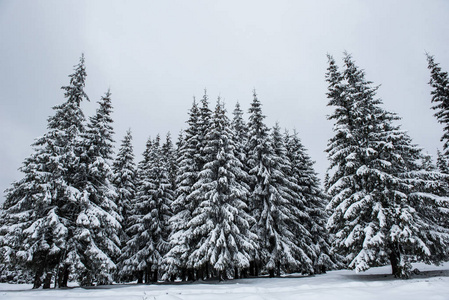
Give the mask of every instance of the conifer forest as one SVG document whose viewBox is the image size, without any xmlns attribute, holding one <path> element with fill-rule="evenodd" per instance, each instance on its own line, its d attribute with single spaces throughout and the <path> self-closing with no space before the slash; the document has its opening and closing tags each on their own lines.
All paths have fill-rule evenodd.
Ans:
<svg viewBox="0 0 449 300">
<path fill-rule="evenodd" d="M 96 113 L 88 117 L 83 113 L 83 102 L 90 99 L 85 91 L 89 61 L 82 55 L 62 89 L 60 104 L 53 107 L 53 113 L 47 120 L 47 130 L 32 143 L 32 154 L 24 159 L 20 169 L 21 175 L 5 192 L 5 200 L 0 212 L 0 282 L 32 283 L 34 288 L 62 288 L 72 281 L 87 286 L 121 283 L 191 282 L 212 279 L 219 281 L 262 276 L 276 277 L 297 272 L 306 276 L 339 269 L 366 270 L 373 267 L 391 265 L 391 273 L 397 278 L 408 278 L 412 272 L 412 263 L 419 262 L 437 264 L 449 260 L 449 75 L 431 54 L 426 55 L 431 93 L 426 100 L 444 129 L 440 136 L 443 146 L 435 162 L 401 126 L 401 116 L 389 111 L 377 94 L 379 86 L 365 78 L 365 72 L 350 54 L 345 53 L 340 63 L 328 54 L 327 72 L 322 76 L 327 85 L 327 105 L 332 111 L 326 123 L 333 128 L 333 136 L 327 142 L 328 167 L 324 182 L 320 182 L 312 160 L 297 131 L 283 128 L 279 122 L 272 129 L 266 125 L 263 104 L 264 96 L 254 91 L 246 101 L 250 108 L 245 112 L 238 103 L 231 107 L 205 91 L 201 99 L 194 99 L 186 115 L 185 127 L 178 133 L 161 133 L 148 139 L 140 161 L 136 161 L 131 128 L 120 141 L 114 141 L 113 90 L 107 90 L 97 103 Z"/>
</svg>

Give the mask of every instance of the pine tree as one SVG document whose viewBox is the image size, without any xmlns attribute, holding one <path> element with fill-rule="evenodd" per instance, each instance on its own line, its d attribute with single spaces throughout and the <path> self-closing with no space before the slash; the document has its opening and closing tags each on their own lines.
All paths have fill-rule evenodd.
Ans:
<svg viewBox="0 0 449 300">
<path fill-rule="evenodd" d="M 250 185 L 249 208 L 251 216 L 255 219 L 256 223 L 252 226 L 252 232 L 258 236 L 258 248 L 251 263 L 250 270 L 250 275 L 259 276 L 260 269 L 263 265 L 263 261 L 260 253 L 266 238 L 263 231 L 261 217 L 264 206 L 264 202 L 269 198 L 269 192 L 266 183 L 269 179 L 269 161 L 268 157 L 273 153 L 269 141 L 269 131 L 263 121 L 265 117 L 262 113 L 260 101 L 257 98 L 255 91 L 253 91 L 253 101 L 249 110 L 248 134 L 249 138 L 246 147 L 248 170 L 250 181 Z"/>
<path fill-rule="evenodd" d="M 197 179 L 202 159 L 200 157 L 200 135 L 199 131 L 200 117 L 200 112 L 195 100 L 189 112 L 188 128 L 184 131 L 184 136 L 178 143 L 177 160 L 176 189 L 176 198 L 172 204 L 172 208 L 173 216 L 170 221 L 171 228 L 170 245 L 170 249 L 163 259 L 164 271 L 163 280 L 172 279 L 178 277 L 185 281 L 187 275 L 191 279 L 193 279 L 193 270 L 187 270 L 187 262 L 191 244 L 191 234 L 187 226 L 192 217 L 192 213 L 199 203 L 188 198 L 192 188 Z"/>
<path fill-rule="evenodd" d="M 176 174 L 177 170 L 176 155 L 176 149 L 174 149 L 174 148 L 170 133 L 167 133 L 165 142 L 162 146 L 161 152 L 164 159 L 164 162 L 166 165 L 169 180 L 171 184 L 171 188 L 174 194 L 176 190 Z"/>
<path fill-rule="evenodd" d="M 194 242 L 188 261 L 189 266 L 199 271 L 199 278 L 214 275 L 218 276 L 220 280 L 232 277 L 238 277 L 241 270 L 248 268 L 251 257 L 255 249 L 254 241 L 257 237 L 248 230 L 251 219 L 247 212 L 247 207 L 244 200 L 247 194 L 247 187 L 243 184 L 238 182 L 237 178 L 242 177 L 242 166 L 239 160 L 234 155 L 235 146 L 229 120 L 226 116 L 223 104 L 218 100 L 210 125 L 206 132 L 203 152 L 205 156 L 205 163 L 189 197 L 202 200 L 195 209 L 188 225 Z"/>
<path fill-rule="evenodd" d="M 446 187 L 439 174 L 423 170 L 421 162 L 423 157 L 420 149 L 413 145 L 409 136 L 397 126 L 392 123 L 400 118 L 381 108 L 381 100 L 375 98 L 377 87 L 371 87 L 371 83 L 365 80 L 363 71 L 358 69 L 353 62 L 351 56 L 346 54 L 344 59 L 345 67 L 343 74 L 339 72 L 332 57 L 329 57 L 329 67 L 326 76 L 329 86 L 329 106 L 335 106 L 335 112 L 328 118 L 335 121 L 335 135 L 329 142 L 327 150 L 331 164 L 328 173 L 328 192 L 332 198 L 328 206 L 331 213 L 327 226 L 335 238 L 333 244 L 339 253 L 345 255 L 350 268 L 362 271 L 370 267 L 391 263 L 394 276 L 407 277 L 410 267 L 408 259 L 414 258 L 428 262 L 437 261 L 446 254 L 448 233 L 437 220 L 442 217 L 441 205 L 445 205 L 445 200 L 438 196 Z"/>
<path fill-rule="evenodd" d="M 136 191 L 135 181 L 136 179 L 136 167 L 134 161 L 134 157 L 132 141 L 132 133 L 129 129 L 123 139 L 116 158 L 113 164 L 114 177 L 113 182 L 117 191 L 116 203 L 119 215 L 122 220 L 121 225 L 122 225 L 121 240 L 121 249 L 125 246 L 129 237 L 126 235 L 126 231 L 129 226 L 129 219 L 132 213 L 132 208 L 131 203 L 135 197 Z"/>
<path fill-rule="evenodd" d="M 169 246 L 168 239 L 170 231 L 169 226 L 169 219 L 172 217 L 171 206 L 174 196 L 174 192 L 172 189 L 172 184 L 170 177 L 169 163 L 166 157 L 162 156 L 162 149 L 160 145 L 160 138 L 158 134 L 152 145 L 148 173 L 150 186 L 148 191 L 151 197 L 150 204 L 149 202 L 150 210 L 148 214 L 144 216 L 143 221 L 148 225 L 148 239 L 147 246 L 150 250 L 147 260 L 154 278 L 150 278 L 154 283 L 159 279 L 159 273 L 163 256 L 168 252 Z"/>
<path fill-rule="evenodd" d="M 284 141 L 279 125 L 277 124 L 272 128 L 271 140 L 271 144 L 273 151 L 269 173 L 271 174 L 269 185 L 270 199 L 269 208 L 266 213 L 273 222 L 272 227 L 269 231 L 275 231 L 270 238 L 270 243 L 275 243 L 272 251 L 268 254 L 269 260 L 267 268 L 270 271 L 269 265 L 275 266 L 270 270 L 275 270 L 275 274 L 279 275 L 283 272 L 299 271 L 305 274 L 314 274 L 313 263 L 317 255 L 312 241 L 312 237 L 308 227 L 304 225 L 306 220 L 311 218 L 301 202 L 307 201 L 307 199 L 302 198 L 299 192 L 300 187 L 295 177 L 290 175 L 292 164 L 288 157 Z M 269 245 L 268 249 L 273 246 Z"/>
<path fill-rule="evenodd" d="M 440 172 L 444 173 L 445 174 L 449 174 L 449 165 L 446 157 L 438 150 L 437 153 L 437 162 L 436 164 Z"/>
<path fill-rule="evenodd" d="M 121 220 L 116 203 L 117 194 L 112 183 L 113 173 L 110 163 L 113 152 L 113 133 L 111 113 L 112 113 L 111 94 L 109 90 L 101 99 L 95 115 L 90 118 L 85 134 L 83 134 L 84 152 L 81 158 L 86 168 L 86 174 L 83 201 L 79 201 L 80 211 L 76 219 L 77 228 L 75 237 L 81 247 L 80 251 L 83 267 L 79 270 L 77 275 L 82 285 L 103 284 L 113 283 L 112 275 L 116 269 L 115 263 L 120 255 L 120 242 Z"/>
<path fill-rule="evenodd" d="M 149 179 L 149 171 L 152 159 L 153 143 L 150 137 L 146 144 L 145 150 L 143 153 L 143 159 L 138 163 L 136 181 L 136 195 L 131 204 L 132 209 L 129 215 L 126 233 L 129 238 L 122 252 L 121 260 L 121 268 L 120 275 L 123 277 L 132 277 L 137 278 L 138 283 L 143 283 L 144 277 L 148 283 L 151 266 L 148 263 L 148 258 L 151 249 L 147 247 L 150 243 L 149 239 L 150 235 L 149 231 L 150 221 L 146 216 L 150 213 L 150 206 L 151 196 L 149 191 L 153 188 Z"/>
<path fill-rule="evenodd" d="M 248 141 L 248 136 L 247 127 L 243 118 L 243 112 L 240 107 L 240 105 L 237 101 L 235 108 L 233 112 L 233 119 L 231 125 L 235 137 L 236 147 L 241 148 L 243 152 L 244 148 Z"/>
<path fill-rule="evenodd" d="M 313 167 L 314 162 L 311 159 L 301 141 L 296 130 L 291 135 L 285 131 L 284 139 L 286 150 L 286 156 L 289 161 L 290 166 L 286 173 L 297 186 L 296 195 L 294 204 L 300 212 L 300 224 L 305 227 L 310 234 L 315 252 L 313 264 L 315 273 L 321 273 L 327 269 L 334 269 L 340 266 L 335 256 L 331 251 L 330 238 L 325 226 L 328 216 L 325 210 L 328 200 L 327 196 L 325 195 L 320 186 L 320 182 Z M 297 233 L 296 237 L 301 237 Z"/>
<path fill-rule="evenodd" d="M 291 182 L 285 173 L 288 168 L 283 140 L 277 126 L 270 137 L 268 128 L 263 122 L 264 117 L 261 110 L 261 105 L 254 91 L 248 126 L 249 130 L 249 139 L 247 147 L 249 174 L 252 178 L 250 189 L 250 209 L 252 216 L 257 220 L 253 230 L 259 238 L 259 251 L 255 258 L 253 274 L 258 275 L 257 267 L 262 267 L 272 276 L 279 275 L 283 272 L 301 269 L 306 273 L 312 273 L 311 263 L 312 263 L 310 247 L 306 243 L 302 244 L 298 239 L 296 244 L 293 230 L 299 231 L 305 229 L 298 222 L 298 217 L 300 213 L 293 204 L 295 183 Z M 304 231 L 303 241 L 310 240 L 310 235 Z"/>
<path fill-rule="evenodd" d="M 47 132 L 33 144 L 35 151 L 25 162 L 21 170 L 25 175 L 23 179 L 13 184 L 12 188 L 7 191 L 6 200 L 3 207 L 9 217 L 2 229 L 6 243 L 11 250 L 7 253 L 15 254 L 11 261 L 16 260 L 35 273 L 34 288 L 40 287 L 42 274 L 46 273 L 44 287 L 48 288 L 55 271 L 57 286 L 66 287 L 70 270 L 76 270 L 81 263 L 79 252 L 74 236 L 76 228 L 76 217 L 79 210 L 76 203 L 83 197 L 80 182 L 81 159 L 79 148 L 79 142 L 85 130 L 84 124 L 85 118 L 80 106 L 83 99 L 89 99 L 84 91 L 86 73 L 84 63 L 84 56 L 81 56 L 80 61 L 70 78 L 70 84 L 61 88 L 66 91 L 64 95 L 67 100 L 62 104 L 54 107 L 55 114 L 48 119 Z"/>
<path fill-rule="evenodd" d="M 433 115 L 438 119 L 436 120 L 444 126 L 444 132 L 441 140 L 443 143 L 443 153 L 446 158 L 449 156 L 449 78 L 448 73 L 442 70 L 438 63 L 435 62 L 434 56 L 427 54 L 428 68 L 431 72 L 431 76 L 429 84 L 432 88 L 431 94 L 432 96 L 431 102 L 435 104 L 431 108 L 437 112 Z"/>
</svg>

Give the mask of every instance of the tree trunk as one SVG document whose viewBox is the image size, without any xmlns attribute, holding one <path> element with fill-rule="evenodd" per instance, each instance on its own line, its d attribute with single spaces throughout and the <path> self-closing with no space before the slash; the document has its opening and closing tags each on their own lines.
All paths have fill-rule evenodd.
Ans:
<svg viewBox="0 0 449 300">
<path fill-rule="evenodd" d="M 275 270 L 274 269 L 270 269 L 269 272 L 269 277 L 271 278 L 275 277 Z"/>
<path fill-rule="evenodd" d="M 251 260 L 250 265 L 248 269 L 249 273 L 249 276 L 255 276 L 254 265 L 254 261 L 252 261 Z"/>
<path fill-rule="evenodd" d="M 47 272 L 44 282 L 43 287 L 43 289 L 49 289 L 51 286 L 51 281 L 53 274 L 52 272 Z"/>
<path fill-rule="evenodd" d="M 188 276 L 188 281 L 195 281 L 195 274 L 194 269 L 189 269 L 187 270 Z"/>
<path fill-rule="evenodd" d="M 234 270 L 234 279 L 239 279 L 239 272 L 237 267 L 235 267 Z"/>
<path fill-rule="evenodd" d="M 137 274 L 137 282 L 138 284 L 142 284 L 143 282 L 143 271 L 138 271 Z"/>
<path fill-rule="evenodd" d="M 33 289 L 39 289 L 42 283 L 41 278 L 43 274 L 43 268 L 39 267 L 40 268 L 36 271 L 33 284 Z"/>
<path fill-rule="evenodd" d="M 69 272 L 70 274 L 69 270 L 69 266 L 67 265 L 65 265 L 63 275 L 62 283 L 62 287 L 66 287 L 68 286 Z"/>
<path fill-rule="evenodd" d="M 153 275 L 152 280 L 153 283 L 157 283 L 158 279 L 158 269 L 157 269 L 153 271 Z"/>
<path fill-rule="evenodd" d="M 57 283 L 58 281 L 58 287 L 61 288 L 67 287 L 69 272 L 69 266 L 65 264 L 64 264 L 61 269 L 58 270 L 58 278 Z"/>
<path fill-rule="evenodd" d="M 396 245 L 393 245 L 390 250 L 390 259 L 392 270 L 392 275 L 393 275 L 397 278 L 401 277 L 400 257 L 400 253 L 399 250 Z"/>
<path fill-rule="evenodd" d="M 248 268 L 244 268 L 246 269 L 242 269 L 240 275 L 241 278 L 248 278 Z"/>
</svg>

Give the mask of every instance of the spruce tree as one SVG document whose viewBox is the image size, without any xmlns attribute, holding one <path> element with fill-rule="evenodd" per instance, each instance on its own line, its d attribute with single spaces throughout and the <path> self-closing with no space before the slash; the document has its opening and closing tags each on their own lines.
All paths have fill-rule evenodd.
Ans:
<svg viewBox="0 0 449 300">
<path fill-rule="evenodd" d="M 443 143 L 443 153 L 446 158 L 449 157 L 449 77 L 447 72 L 442 70 L 438 63 L 435 62 L 434 56 L 427 54 L 428 68 L 431 73 L 429 84 L 432 89 L 431 93 L 432 97 L 431 102 L 435 105 L 431 108 L 437 112 L 433 115 L 437 118 L 438 122 L 442 124 L 444 132 L 441 140 Z"/>
<path fill-rule="evenodd" d="M 295 190 L 295 200 L 294 204 L 300 212 L 299 218 L 301 225 L 305 227 L 310 234 L 314 248 L 315 253 L 313 263 L 314 273 L 321 273 L 328 269 L 334 269 L 340 266 L 335 254 L 331 252 L 330 238 L 325 226 L 327 221 L 328 216 L 325 209 L 328 202 L 328 198 L 321 189 L 320 182 L 316 173 L 313 167 L 314 162 L 312 161 L 300 139 L 296 130 L 291 134 L 285 132 L 284 139 L 286 150 L 286 155 L 290 165 L 286 173 L 297 186 L 297 190 Z M 298 233 L 296 236 L 301 237 Z"/>
<path fill-rule="evenodd" d="M 218 276 L 220 280 L 232 277 L 238 277 L 241 270 L 248 268 L 255 246 L 256 236 L 249 231 L 249 226 L 251 219 L 247 212 L 247 207 L 244 200 L 248 193 L 246 186 L 237 180 L 242 177 L 242 166 L 239 160 L 234 155 L 235 150 L 234 139 L 229 120 L 226 116 L 223 104 L 218 100 L 215 111 L 210 121 L 210 125 L 206 132 L 203 151 L 205 163 L 188 198 L 200 199 L 200 203 L 193 212 L 192 218 L 188 224 L 190 234 L 194 243 L 189 256 L 188 265 L 199 272 L 199 278 L 206 278 L 212 275 Z"/>
<path fill-rule="evenodd" d="M 250 210 L 252 215 L 256 220 L 253 230 L 258 236 L 259 250 L 255 257 L 254 268 L 251 272 L 257 276 L 259 266 L 271 276 L 279 275 L 290 270 L 300 270 L 306 273 L 313 273 L 312 260 L 314 254 L 310 246 L 310 234 L 306 232 L 305 228 L 298 223 L 300 213 L 294 204 L 294 192 L 296 185 L 286 175 L 288 165 L 282 136 L 279 131 L 279 127 L 275 127 L 271 136 L 268 129 L 263 121 L 264 117 L 261 108 L 261 104 L 254 91 L 248 124 L 249 132 L 249 139 L 247 147 L 249 174 L 252 178 L 250 186 Z M 303 240 L 295 240 L 295 231 L 302 231 Z"/>
<path fill-rule="evenodd" d="M 132 141 L 132 133 L 129 129 L 123 139 L 116 158 L 113 164 L 114 177 L 113 182 L 116 188 L 117 195 L 116 199 L 116 203 L 119 215 L 122 220 L 121 225 L 122 225 L 121 240 L 121 249 L 125 246 L 128 239 L 126 231 L 129 226 L 129 219 L 132 214 L 132 208 L 131 203 L 135 197 L 136 191 L 135 181 L 136 179 L 136 167 L 134 161 L 134 157 Z"/>
<path fill-rule="evenodd" d="M 335 135 L 329 142 L 327 150 L 330 163 L 327 185 L 331 200 L 328 207 L 331 213 L 327 226 L 334 237 L 333 245 L 337 251 L 345 256 L 349 267 L 362 272 L 370 267 L 391 263 L 393 275 L 406 278 L 410 269 L 409 259 L 418 259 L 426 262 L 439 260 L 445 255 L 448 239 L 447 231 L 437 219 L 442 217 L 441 205 L 445 204 L 439 196 L 446 188 L 441 175 L 423 170 L 420 162 L 423 158 L 421 150 L 412 144 L 410 137 L 393 123 L 400 118 L 384 110 L 380 99 L 375 98 L 377 87 L 372 87 L 371 82 L 365 81 L 364 72 L 355 65 L 350 55 L 346 54 L 344 60 L 345 70 L 340 73 L 332 57 L 329 57 L 329 66 L 326 78 L 329 84 L 329 106 L 335 107 L 335 112 L 328 118 L 335 121 L 334 129 Z"/>
<path fill-rule="evenodd" d="M 75 238 L 76 224 L 76 218 L 79 211 L 78 202 L 82 200 L 83 196 L 80 172 L 82 174 L 80 143 L 82 135 L 85 131 L 85 118 L 80 106 L 83 99 L 89 100 L 84 90 L 86 74 L 84 63 L 84 56 L 81 56 L 79 64 L 75 66 L 74 73 L 70 76 L 70 84 L 63 87 L 65 102 L 53 108 L 55 112 L 48 120 L 48 131 L 33 144 L 34 152 L 25 162 L 21 170 L 24 174 L 24 178 L 13 184 L 12 188 L 7 191 L 6 200 L 3 207 L 8 217 L 1 231 L 5 238 L 6 243 L 12 250 L 7 253 L 15 254 L 13 259 L 35 273 L 34 288 L 40 287 L 42 274 L 46 273 L 44 287 L 48 288 L 54 273 L 57 286 L 66 287 L 70 270 L 77 270 L 82 263 L 80 257 L 81 249 Z"/>
<path fill-rule="evenodd" d="M 150 164 L 152 160 L 153 142 L 150 137 L 147 141 L 142 160 L 138 163 L 136 181 L 136 195 L 131 204 L 132 208 L 128 216 L 128 225 L 126 232 L 129 239 L 122 251 L 120 276 L 125 277 L 130 277 L 137 278 L 138 283 L 142 283 L 145 278 L 148 283 L 151 267 L 148 262 L 149 250 L 147 246 L 149 243 L 149 226 L 151 226 L 148 218 L 144 219 L 150 212 L 150 206 L 151 196 L 149 191 L 153 188 L 149 179 L 149 174 Z"/>
<path fill-rule="evenodd" d="M 267 269 L 278 276 L 282 273 L 296 271 L 306 274 L 314 274 L 313 262 L 318 255 L 312 241 L 312 237 L 309 231 L 310 227 L 304 226 L 306 220 L 310 219 L 309 212 L 301 204 L 306 200 L 299 193 L 300 186 L 299 186 L 295 176 L 291 176 L 292 165 L 287 155 L 284 139 L 278 124 L 272 129 L 271 140 L 271 144 L 273 151 L 269 173 L 271 174 L 269 183 L 270 201 L 266 214 L 270 214 L 269 220 L 273 222 L 271 232 L 270 243 L 275 243 L 267 248 L 274 247 L 268 255 L 269 259 L 267 265 Z M 270 264 L 275 268 L 269 268 Z"/>
<path fill-rule="evenodd" d="M 147 246 L 149 254 L 147 260 L 153 276 L 150 280 L 156 282 L 159 278 L 159 274 L 163 256 L 168 252 L 169 246 L 168 239 L 170 231 L 169 224 L 169 220 L 172 216 L 171 205 L 174 197 L 174 193 L 172 189 L 172 183 L 170 179 L 170 174 L 169 163 L 166 157 L 163 156 L 159 134 L 152 144 L 148 173 L 148 182 L 150 183 L 148 192 L 151 197 L 149 204 L 149 213 L 142 218 L 148 228 L 147 232 L 144 236 L 148 237 Z"/>
<path fill-rule="evenodd" d="M 265 240 L 263 229 L 263 219 L 261 222 L 262 211 L 264 207 L 264 202 L 270 197 L 266 183 L 269 179 L 269 161 L 268 157 L 273 153 L 269 141 L 269 131 L 263 121 L 265 117 L 262 113 L 260 101 L 257 98 L 255 91 L 253 91 L 253 99 L 249 111 L 248 134 L 249 138 L 246 147 L 248 170 L 250 183 L 249 208 L 251 216 L 255 219 L 256 223 L 253 225 L 251 230 L 259 237 L 257 250 L 252 260 L 250 268 L 250 275 L 258 276 L 263 263 L 260 252 L 264 246 Z"/>
<path fill-rule="evenodd" d="M 79 250 L 83 267 L 77 271 L 77 275 L 82 285 L 103 284 L 113 283 L 112 275 L 116 269 L 115 263 L 120 255 L 120 244 L 121 220 L 116 203 L 117 194 L 112 183 L 113 173 L 110 163 L 113 152 L 113 139 L 111 95 L 109 90 L 101 99 L 95 115 L 89 119 L 87 129 L 83 136 L 83 152 L 81 160 L 86 168 L 86 180 L 83 191 L 84 195 L 82 201 L 79 201 L 80 211 L 76 219 L 78 244 L 83 248 Z"/>
<path fill-rule="evenodd" d="M 198 206 L 198 203 L 188 198 L 193 186 L 197 179 L 200 168 L 201 161 L 200 156 L 200 135 L 199 131 L 200 117 L 200 112 L 196 102 L 194 101 L 189 112 L 188 128 L 184 131 L 184 136 L 178 143 L 177 160 L 176 189 L 176 198 L 172 204 L 172 208 L 173 216 L 170 220 L 171 229 L 170 242 L 170 249 L 163 259 L 164 273 L 163 279 L 173 279 L 178 277 L 184 280 L 188 277 L 193 280 L 193 270 L 187 270 L 187 262 L 191 244 L 191 233 L 187 225 L 191 219 L 193 210 Z"/>
</svg>

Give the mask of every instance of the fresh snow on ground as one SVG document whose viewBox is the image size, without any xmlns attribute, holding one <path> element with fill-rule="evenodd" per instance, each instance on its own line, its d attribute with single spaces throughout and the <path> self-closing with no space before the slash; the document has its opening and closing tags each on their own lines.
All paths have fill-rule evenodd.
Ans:
<svg viewBox="0 0 449 300">
<path fill-rule="evenodd" d="M 135 299 L 144 300 L 178 300 L 182 299 L 195 300 L 221 300 L 225 299 L 242 300 L 276 299 L 285 300 L 331 299 L 336 300 L 366 300 L 375 299 L 387 300 L 391 299 L 400 300 L 422 299 L 427 300 L 449 300 L 449 262 L 444 265 L 436 266 L 429 266 L 422 264 L 415 264 L 414 267 L 419 269 L 422 273 L 413 275 L 412 279 L 406 280 L 396 279 L 389 275 L 390 267 L 373 268 L 363 273 L 356 274 L 353 270 L 331 271 L 326 274 L 308 277 L 295 276 L 291 275 L 283 278 L 268 278 L 244 279 L 221 282 L 200 282 L 184 284 L 168 284 L 138 285 L 134 284 L 107 286 L 88 288 L 72 287 L 67 289 L 31 290 L 31 285 L 0 284 L 0 299 L 11 299 L 16 300 L 23 299 L 44 300 L 61 299 L 90 299 L 97 300 L 106 299 L 110 300 L 119 299 L 131 300 Z"/>
</svg>

